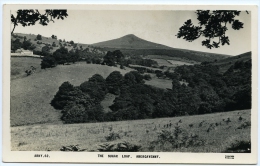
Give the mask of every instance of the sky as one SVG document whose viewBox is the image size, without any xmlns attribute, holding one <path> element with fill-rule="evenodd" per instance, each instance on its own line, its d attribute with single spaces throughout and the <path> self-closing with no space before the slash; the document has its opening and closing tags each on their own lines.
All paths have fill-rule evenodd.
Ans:
<svg viewBox="0 0 260 166">
<path fill-rule="evenodd" d="M 251 14 L 247 14 L 246 12 L 241 12 L 241 15 L 236 18 L 244 23 L 244 28 L 239 30 L 234 30 L 229 26 L 226 33 L 230 40 L 230 45 L 222 46 L 216 49 L 208 49 L 200 44 L 202 39 L 198 39 L 192 42 L 188 42 L 183 39 L 179 39 L 176 37 L 179 27 L 181 27 L 186 20 L 191 19 L 195 24 L 197 21 L 195 11 L 191 11 L 149 10 L 136 11 L 132 10 L 67 10 L 68 17 L 63 20 L 55 20 L 55 23 L 50 22 L 47 26 L 43 26 L 36 23 L 36 25 L 27 27 L 17 26 L 13 33 L 41 34 L 43 36 L 49 37 L 53 34 L 57 36 L 59 39 L 72 40 L 77 43 L 91 44 L 121 37 L 129 34 L 133 34 L 142 39 L 172 47 L 207 52 L 231 55 L 236 55 L 250 51 L 251 51 Z M 11 30 L 14 25 L 11 25 Z"/>
</svg>

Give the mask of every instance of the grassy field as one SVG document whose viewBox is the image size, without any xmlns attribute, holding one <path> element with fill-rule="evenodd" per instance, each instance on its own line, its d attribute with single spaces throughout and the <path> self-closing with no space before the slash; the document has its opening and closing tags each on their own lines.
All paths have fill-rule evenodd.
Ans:
<svg viewBox="0 0 260 166">
<path fill-rule="evenodd" d="M 29 68 L 32 66 L 34 66 L 36 69 L 36 73 L 40 72 L 41 70 L 41 65 L 40 67 L 41 61 L 41 59 L 40 58 L 26 57 L 11 57 L 11 80 L 19 78 L 27 77 L 26 76 L 25 70 L 31 69 Z"/>
<path fill-rule="evenodd" d="M 104 78 L 108 76 L 111 72 L 116 70 L 124 74 L 132 69 L 126 68 L 124 71 L 116 67 L 103 66 L 103 65 L 86 64 L 85 62 L 81 62 L 76 64 L 70 65 L 58 65 L 57 67 L 49 69 L 39 71 L 37 66 L 35 66 L 39 72 L 31 75 L 27 77 L 27 75 L 21 79 L 15 79 L 11 80 L 11 126 L 24 125 L 40 123 L 61 123 L 60 118 L 61 115 L 59 110 L 55 110 L 50 104 L 51 101 L 58 90 L 59 87 L 63 82 L 68 81 L 75 86 L 77 86 L 86 81 L 93 75 L 98 73 L 104 77 Z M 38 64 L 39 62 L 32 58 L 20 61 L 21 71 L 19 67 L 13 67 L 19 69 L 22 73 L 24 64 Z M 11 69 L 15 63 L 13 61 L 11 65 Z M 26 61 L 26 63 L 22 62 Z"/>
<path fill-rule="evenodd" d="M 172 80 L 168 79 L 164 79 L 156 77 L 156 75 L 154 74 L 148 73 L 146 73 L 150 75 L 152 79 L 148 81 L 146 79 L 145 84 L 153 86 L 164 89 L 170 88 L 171 90 L 172 86 Z"/>
<path fill-rule="evenodd" d="M 167 62 L 168 62 L 175 66 L 186 65 L 192 65 L 195 63 L 189 63 L 181 61 L 173 60 L 167 60 Z"/>
<path fill-rule="evenodd" d="M 195 64 L 200 63 L 192 60 L 191 60 L 183 58 L 175 57 L 173 57 L 165 55 L 147 55 L 149 56 L 145 56 L 145 58 L 150 59 L 159 59 L 170 60 L 174 60 L 188 63 Z"/>
<path fill-rule="evenodd" d="M 117 96 L 113 94 L 109 93 L 107 95 L 106 93 L 105 99 L 101 101 L 101 105 L 104 109 L 105 112 L 111 112 L 112 110 L 108 107 L 110 106 L 114 103 L 113 102 Z"/>
<path fill-rule="evenodd" d="M 167 66 L 172 67 L 172 64 L 167 61 L 168 60 L 162 59 L 151 59 L 157 62 L 159 66 Z"/>
<path fill-rule="evenodd" d="M 102 144 L 114 144 L 126 141 L 134 145 L 141 146 L 140 151 L 165 151 L 188 152 L 208 152 L 217 153 L 222 152 L 233 143 L 237 141 L 250 141 L 251 120 L 250 122 L 251 110 L 242 110 L 240 111 L 234 111 L 230 112 L 201 115 L 154 119 L 138 120 L 115 122 L 94 123 L 76 124 L 56 124 L 52 125 L 42 124 L 27 126 L 23 126 L 11 127 L 11 149 L 14 151 L 45 151 L 49 150 L 54 151 L 59 151 L 62 146 L 77 145 L 81 148 L 87 151 L 96 151 Z M 178 127 L 179 135 L 178 139 L 184 137 L 186 132 L 188 137 L 193 136 L 198 136 L 192 140 L 196 142 L 190 146 L 183 146 L 177 147 L 167 140 L 167 135 L 164 137 L 157 137 L 163 133 L 175 133 L 177 130 Z M 108 135 L 119 135 L 114 139 L 108 139 Z"/>
</svg>

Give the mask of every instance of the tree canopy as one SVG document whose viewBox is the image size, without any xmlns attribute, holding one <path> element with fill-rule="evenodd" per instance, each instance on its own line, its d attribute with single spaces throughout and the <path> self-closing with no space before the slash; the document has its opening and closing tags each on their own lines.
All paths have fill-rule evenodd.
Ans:
<svg viewBox="0 0 260 166">
<path fill-rule="evenodd" d="M 227 24 L 230 24 L 234 30 L 239 30 L 243 27 L 244 23 L 235 18 L 240 15 L 241 11 L 231 10 L 212 10 L 214 11 L 206 10 L 198 10 L 194 13 L 196 13 L 198 22 L 198 25 L 194 25 L 191 19 L 188 20 L 180 27 L 178 32 L 176 36 L 179 38 L 183 38 L 187 41 L 191 42 L 201 37 L 203 37 L 206 39 L 202 41 L 202 46 L 204 46 L 210 49 L 213 48 L 219 48 L 221 44 L 222 46 L 228 44 L 229 46 L 230 42 L 229 37 L 226 35 L 227 29 L 228 31 Z"/>
<path fill-rule="evenodd" d="M 35 25 L 35 23 L 39 21 L 39 25 L 40 24 L 44 26 L 49 25 L 47 24 L 51 21 L 54 22 L 54 19 L 63 19 L 68 16 L 67 11 L 68 10 L 51 10 L 47 9 L 44 13 L 40 13 L 39 10 L 17 10 L 16 12 L 16 16 L 12 14 L 11 16 L 11 20 L 12 24 L 14 24 L 13 30 L 11 31 L 11 35 L 15 29 L 15 27 L 19 25 L 20 24 L 24 27 L 26 26 Z"/>
</svg>

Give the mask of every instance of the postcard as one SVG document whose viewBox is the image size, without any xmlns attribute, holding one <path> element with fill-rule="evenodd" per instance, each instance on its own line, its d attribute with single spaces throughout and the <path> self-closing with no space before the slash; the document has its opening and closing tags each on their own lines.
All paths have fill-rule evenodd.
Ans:
<svg viewBox="0 0 260 166">
<path fill-rule="evenodd" d="M 75 5 L 53 4 L 49 5 L 9 4 L 4 6 L 3 29 L 3 162 L 68 163 L 170 163 L 193 164 L 257 164 L 257 158 L 257 55 L 257 38 L 258 34 L 257 19 L 258 11 L 257 6 L 249 5 L 122 5 Z"/>
</svg>

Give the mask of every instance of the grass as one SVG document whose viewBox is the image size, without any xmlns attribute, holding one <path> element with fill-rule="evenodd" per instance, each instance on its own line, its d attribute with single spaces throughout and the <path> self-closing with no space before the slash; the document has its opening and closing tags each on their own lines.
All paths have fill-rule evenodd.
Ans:
<svg viewBox="0 0 260 166">
<path fill-rule="evenodd" d="M 19 78 L 27 77 L 26 76 L 25 70 L 31 69 L 29 68 L 32 66 L 34 66 L 36 69 L 36 73 L 40 72 L 41 70 L 41 65 L 40 67 L 41 61 L 41 59 L 40 58 L 28 57 L 11 57 L 11 80 Z"/>
<path fill-rule="evenodd" d="M 193 65 L 193 63 L 189 63 L 181 61 L 173 60 L 168 60 L 166 61 L 170 63 L 174 66 L 187 65 Z"/>
<path fill-rule="evenodd" d="M 105 99 L 101 101 L 101 105 L 104 109 L 105 112 L 111 112 L 112 110 L 108 107 L 112 105 L 114 100 L 116 97 L 114 94 L 108 93 L 107 95 L 106 93 Z"/>
<path fill-rule="evenodd" d="M 183 58 L 175 57 L 164 55 L 148 55 L 144 57 L 148 59 L 152 59 L 157 60 L 157 59 L 170 60 L 174 60 L 193 64 L 200 63 L 189 59 Z"/>
<path fill-rule="evenodd" d="M 202 115 L 164 118 L 140 120 L 113 122 L 96 123 L 74 124 L 54 124 L 50 125 L 44 124 L 40 124 L 28 126 L 23 126 L 11 127 L 11 149 L 14 151 L 44 151 L 49 150 L 54 151 L 58 151 L 64 146 L 77 145 L 82 149 L 86 149 L 86 151 L 98 151 L 101 145 L 109 144 L 107 145 L 119 144 L 123 142 L 127 142 L 133 145 L 140 147 L 139 151 L 157 151 L 194 152 L 205 152 L 220 153 L 233 146 L 234 143 L 243 141 L 247 142 L 251 139 L 250 127 L 239 129 L 238 128 L 243 122 L 250 122 L 251 116 L 251 110 L 241 110 L 229 112 Z M 178 122 L 179 129 L 188 133 L 188 136 L 197 135 L 199 141 L 203 141 L 203 144 L 185 147 L 183 146 L 173 146 L 165 141 L 164 145 L 160 144 L 154 144 L 154 142 L 158 141 L 160 135 L 164 130 L 166 134 L 170 132 L 172 133 L 176 132 L 175 126 Z M 115 139 L 110 139 L 110 137 L 116 135 Z M 241 115 L 244 120 L 238 120 Z M 229 118 L 231 122 L 224 122 Z"/>
<path fill-rule="evenodd" d="M 168 79 L 164 79 L 156 77 L 156 75 L 154 74 L 148 73 L 152 78 L 152 79 L 148 81 L 146 79 L 145 84 L 153 86 L 164 89 L 170 88 L 171 90 L 172 86 L 172 80 Z"/>
<path fill-rule="evenodd" d="M 105 78 L 113 71 L 117 70 L 124 74 L 130 71 L 132 69 L 126 68 L 124 71 L 119 68 L 100 65 L 88 64 L 84 62 L 80 62 L 72 65 L 58 65 L 57 67 L 49 69 L 39 71 L 36 66 L 38 72 L 31 75 L 27 77 L 23 77 L 22 79 L 15 79 L 11 80 L 11 120 L 11 126 L 26 125 L 30 124 L 45 123 L 61 123 L 60 119 L 61 115 L 60 111 L 53 108 L 50 104 L 51 101 L 58 90 L 59 87 L 63 82 L 68 81 L 75 86 L 77 86 L 86 81 L 93 75 L 97 73 L 101 75 Z M 20 59 L 18 65 L 13 66 L 17 63 L 12 63 L 10 68 L 19 68 L 19 65 L 22 67 L 26 63 L 32 64 L 36 64 L 39 62 L 34 61 L 34 58 L 27 61 L 27 57 L 26 59 Z"/>
<path fill-rule="evenodd" d="M 167 61 L 168 60 L 162 59 L 151 59 L 157 62 L 159 66 L 167 66 L 172 67 L 172 64 Z"/>
</svg>

